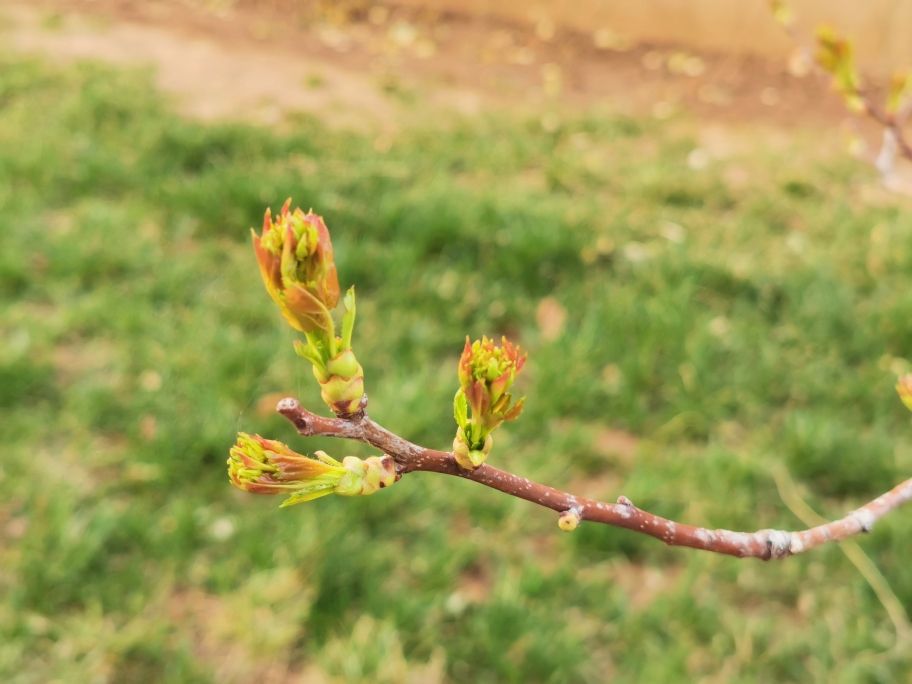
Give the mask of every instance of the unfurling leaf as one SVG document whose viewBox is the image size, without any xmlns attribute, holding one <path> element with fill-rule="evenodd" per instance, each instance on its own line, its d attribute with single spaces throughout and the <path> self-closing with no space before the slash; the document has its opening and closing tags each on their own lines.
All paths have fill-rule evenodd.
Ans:
<svg viewBox="0 0 912 684">
<path fill-rule="evenodd" d="M 504 337 L 499 346 L 487 337 L 471 342 L 468 337 L 457 367 L 457 372 L 461 386 L 454 399 L 454 417 L 458 427 L 454 445 L 454 455 L 461 466 L 468 469 L 476 468 L 483 462 L 492 447 L 493 441 L 490 433 L 504 422 L 515 419 L 521 411 L 523 400 L 514 403 L 509 391 L 527 356 L 519 348 Z"/>
<path fill-rule="evenodd" d="M 230 482 L 238 488 L 251 493 L 289 495 L 280 506 L 285 507 L 309 501 L 332 494 L 345 496 L 368 495 L 394 483 L 397 478 L 395 464 L 390 456 L 374 456 L 363 460 L 352 456 L 345 457 L 341 463 L 324 452 L 318 451 L 313 458 L 297 453 L 281 442 L 238 432 L 237 441 L 231 449 L 227 463 Z"/>
<path fill-rule="evenodd" d="M 454 417 L 457 424 L 459 426 L 465 425 L 468 421 L 468 404 L 464 392 L 461 387 L 456 393 L 454 400 Z"/>
<path fill-rule="evenodd" d="M 274 221 L 270 210 L 266 209 L 261 235 L 252 230 L 253 246 L 265 287 L 290 325 L 301 332 L 320 330 L 333 335 L 333 323 L 329 312 L 336 306 L 339 298 L 339 284 L 329 232 L 322 218 L 312 212 L 304 213 L 300 208 L 290 211 L 291 201 L 289 197 Z"/>
<path fill-rule="evenodd" d="M 344 312 L 342 322 L 341 348 L 343 351 L 351 349 L 351 344 L 356 314 L 356 305 L 355 286 L 351 286 L 346 293 L 343 299 Z"/>
</svg>

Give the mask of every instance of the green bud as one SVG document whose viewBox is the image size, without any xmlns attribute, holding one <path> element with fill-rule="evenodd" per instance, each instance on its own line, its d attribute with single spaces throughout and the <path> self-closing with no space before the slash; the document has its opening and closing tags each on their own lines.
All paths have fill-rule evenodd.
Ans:
<svg viewBox="0 0 912 684">
<path fill-rule="evenodd" d="M 362 402 L 364 395 L 364 387 L 363 370 L 352 351 L 348 349 L 343 351 L 328 361 L 325 367 L 314 366 L 314 374 L 321 386 L 321 396 L 326 404 L 339 416 L 353 416 L 362 410 Z"/>
<path fill-rule="evenodd" d="M 459 466 L 466 470 L 474 470 L 483 464 L 491 450 L 493 446 L 493 435 L 487 434 L 481 446 L 474 448 L 470 445 L 466 433 L 462 428 L 458 428 L 456 436 L 453 442 L 453 452 L 454 458 Z"/>
<path fill-rule="evenodd" d="M 326 369 L 329 374 L 344 377 L 351 377 L 363 374 L 362 368 L 358 362 L 353 352 L 349 349 L 342 352 L 332 359 L 326 365 Z"/>
<path fill-rule="evenodd" d="M 388 454 L 380 457 L 370 457 L 363 460 L 353 456 L 344 457 L 342 465 L 347 471 L 334 493 L 346 496 L 369 495 L 395 483 L 397 479 L 397 475 L 394 460 Z"/>
<path fill-rule="evenodd" d="M 364 384 L 363 377 L 345 378 L 338 376 L 332 376 L 325 382 L 321 383 L 321 396 L 324 401 L 338 416 L 349 416 L 359 412 L 362 399 L 364 395 Z"/>
<path fill-rule="evenodd" d="M 472 470 L 482 464 L 491 450 L 491 432 L 506 421 L 515 419 L 522 410 L 523 400 L 515 401 L 508 391 L 525 364 L 526 354 L 504 337 L 499 346 L 492 340 L 485 337 L 472 343 L 467 337 L 457 368 L 460 387 L 454 398 L 454 416 L 458 429 L 454 444 L 454 456 L 461 467 Z"/>
<path fill-rule="evenodd" d="M 369 495 L 394 483 L 398 478 L 394 460 L 388 455 L 370 457 L 363 460 L 349 455 L 340 463 L 321 450 L 314 453 L 314 458 L 295 452 L 283 443 L 239 432 L 236 444 L 231 448 L 228 460 L 229 479 L 238 488 L 248 492 L 262 494 L 288 494 L 280 506 L 285 507 L 333 494 L 346 496 Z"/>
<path fill-rule="evenodd" d="M 570 509 L 561 513 L 558 520 L 558 524 L 561 530 L 569 532 L 575 530 L 578 526 L 581 520 L 581 517 L 578 510 L 574 509 Z"/>
</svg>

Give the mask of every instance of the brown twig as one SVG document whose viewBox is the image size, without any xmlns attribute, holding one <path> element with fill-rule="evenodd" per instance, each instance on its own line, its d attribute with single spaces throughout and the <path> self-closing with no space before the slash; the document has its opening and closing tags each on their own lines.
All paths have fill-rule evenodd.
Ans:
<svg viewBox="0 0 912 684">
<path fill-rule="evenodd" d="M 614 503 L 601 502 L 571 494 L 485 464 L 474 470 L 466 470 L 457 465 L 452 454 L 419 446 L 389 431 L 364 414 L 350 418 L 329 418 L 316 415 L 300 406 L 296 399 L 286 398 L 279 402 L 276 410 L 293 423 L 302 436 L 329 436 L 365 442 L 391 456 L 395 461 L 400 476 L 413 472 L 426 471 L 461 477 L 578 519 L 612 525 L 655 537 L 672 546 L 684 546 L 739 557 L 753 557 L 765 560 L 798 554 L 831 541 L 839 541 L 862 532 L 869 532 L 878 520 L 892 510 L 912 500 L 912 479 L 907 480 L 888 492 L 837 520 L 799 531 L 765 529 L 752 532 L 740 532 L 721 529 L 712 530 L 672 521 L 638 508 L 623 495 Z"/>
<path fill-rule="evenodd" d="M 907 160 L 912 161 L 912 146 L 905 136 L 904 127 L 907 111 L 895 114 L 891 114 L 881 109 L 873 100 L 870 94 L 866 90 L 859 93 L 864 110 L 868 117 L 875 121 L 892 134 L 896 143 L 898 152 Z"/>
</svg>

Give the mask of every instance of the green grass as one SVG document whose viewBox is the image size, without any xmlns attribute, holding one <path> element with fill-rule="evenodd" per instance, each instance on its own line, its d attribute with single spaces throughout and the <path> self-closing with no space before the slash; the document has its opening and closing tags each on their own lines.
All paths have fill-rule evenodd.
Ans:
<svg viewBox="0 0 912 684">
<path fill-rule="evenodd" d="M 492 462 L 547 482 L 610 499 L 622 493 L 655 512 L 707 525 L 743 528 L 799 526 L 779 498 L 769 470 L 785 464 L 818 510 L 833 517 L 912 473 L 912 427 L 891 386 L 912 347 L 912 229 L 907 204 L 861 191 L 875 184 L 871 170 L 822 149 L 820 138 L 798 136 L 788 150 L 756 149 L 696 172 L 686 166 L 697 125 L 684 119 L 659 124 L 598 112 L 559 116 L 556 127 L 508 116 L 402 130 L 387 149 L 368 135 L 337 132 L 301 116 L 276 133 L 243 125 L 200 125 L 175 116 L 142 76 L 89 66 L 61 68 L 6 58 L 0 65 L 0 509 L 0 678 L 6 682 L 86 681 L 245 682 L 283 674 L 360 681 L 558 682 L 599 681 L 903 681 L 912 671 L 908 651 L 892 650 L 893 626 L 872 591 L 837 547 L 768 565 L 673 549 L 625 531 L 585 524 L 572 535 L 558 532 L 555 515 L 466 482 L 430 475 L 412 475 L 392 489 L 365 500 L 329 499 L 279 512 L 274 499 L 242 495 L 227 484 L 224 461 L 236 430 L 258 431 L 304 448 L 365 455 L 364 447 L 320 440 L 304 443 L 270 409 L 287 392 L 320 407 L 310 372 L 291 352 L 292 337 L 262 290 L 249 245 L 248 227 L 287 196 L 324 214 L 333 234 L 342 282 L 359 286 L 358 357 L 363 361 L 373 417 L 416 441 L 443 448 L 451 441 L 455 363 L 465 334 L 511 335 L 531 352 L 520 390 L 529 396 L 525 416 L 499 431 Z M 904 605 L 912 607 L 912 511 L 901 511 L 861 541 Z M 546 340 L 535 321 L 542 298 L 554 297 L 568 312 L 561 336 Z M 610 447 L 608 428 L 640 439 L 633 456 Z"/>
</svg>

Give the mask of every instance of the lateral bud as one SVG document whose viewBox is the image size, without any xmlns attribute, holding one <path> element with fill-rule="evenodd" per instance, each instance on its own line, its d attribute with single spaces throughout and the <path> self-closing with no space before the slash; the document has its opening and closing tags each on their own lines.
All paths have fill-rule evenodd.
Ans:
<svg viewBox="0 0 912 684">
<path fill-rule="evenodd" d="M 568 532 L 570 532 L 576 529 L 581 521 L 581 515 L 578 508 L 572 508 L 562 512 L 561 513 L 558 520 L 558 525 L 561 530 Z"/>
</svg>

